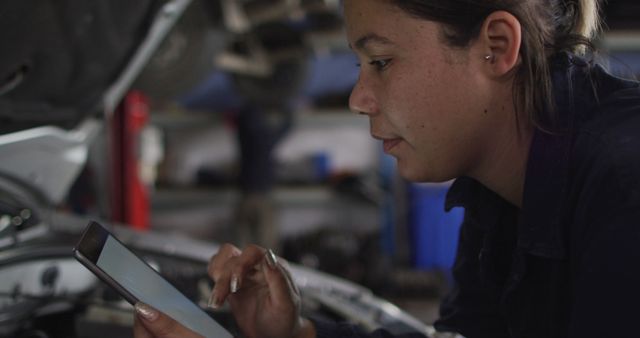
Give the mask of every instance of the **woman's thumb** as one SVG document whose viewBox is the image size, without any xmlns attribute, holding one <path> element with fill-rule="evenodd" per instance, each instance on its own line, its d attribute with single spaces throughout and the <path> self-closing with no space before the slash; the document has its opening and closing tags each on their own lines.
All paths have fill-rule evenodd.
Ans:
<svg viewBox="0 0 640 338">
<path fill-rule="evenodd" d="M 150 306 L 141 302 L 137 302 L 134 307 L 141 324 L 145 327 L 145 329 L 155 337 L 169 338 L 176 337 L 189 338 L 202 337 L 202 336 L 188 329 L 180 324 L 172 318 L 162 313 Z"/>
<path fill-rule="evenodd" d="M 275 306 L 282 308 L 282 307 L 291 306 L 293 301 L 295 287 L 289 279 L 284 267 L 278 262 L 278 258 L 276 256 L 270 249 L 265 254 L 265 261 L 263 264 L 263 269 L 270 293 L 270 299 Z"/>
</svg>

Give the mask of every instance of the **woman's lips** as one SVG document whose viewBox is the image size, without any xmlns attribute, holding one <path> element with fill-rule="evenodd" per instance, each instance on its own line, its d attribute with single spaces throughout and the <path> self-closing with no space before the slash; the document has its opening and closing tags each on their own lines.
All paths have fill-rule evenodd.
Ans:
<svg viewBox="0 0 640 338">
<path fill-rule="evenodd" d="M 394 139 L 387 139 L 383 140 L 383 148 L 385 153 L 388 153 L 394 148 L 401 142 L 402 142 L 402 139 L 398 138 Z"/>
</svg>

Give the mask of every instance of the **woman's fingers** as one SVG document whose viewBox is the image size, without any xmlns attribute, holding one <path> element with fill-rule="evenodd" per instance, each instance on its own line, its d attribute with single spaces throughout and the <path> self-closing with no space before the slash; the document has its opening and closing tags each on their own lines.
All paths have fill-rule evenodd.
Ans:
<svg viewBox="0 0 640 338">
<path fill-rule="evenodd" d="M 137 338 L 153 338 L 153 336 L 146 328 L 141 322 L 137 315 L 135 316 L 134 317 L 134 325 L 133 329 L 134 337 Z"/>
<path fill-rule="evenodd" d="M 282 270 L 293 292 L 298 295 L 300 294 L 298 287 L 293 278 L 290 271 L 288 261 L 284 260 L 285 259 L 280 259 L 279 262 L 282 268 Z"/>
<path fill-rule="evenodd" d="M 170 317 L 162 313 L 148 305 L 143 303 L 137 303 L 135 306 L 136 315 L 134 327 L 134 336 L 137 338 L 148 338 L 152 337 L 161 338 L 191 338 L 202 337 L 202 336 L 188 329 Z"/>
<path fill-rule="evenodd" d="M 211 259 L 208 266 L 208 273 L 214 282 L 214 288 L 211 293 L 209 301 L 209 306 L 215 308 L 222 306 L 229 292 L 231 274 L 228 271 L 228 265 L 230 261 L 242 254 L 242 251 L 236 247 L 230 244 L 224 244 L 216 254 Z"/>
<path fill-rule="evenodd" d="M 215 282 L 223 272 L 223 268 L 228 260 L 241 255 L 242 251 L 236 247 L 230 244 L 224 244 L 220 249 L 211 259 L 208 266 L 208 274 Z"/>
<path fill-rule="evenodd" d="M 253 271 L 262 260 L 266 251 L 265 249 L 255 245 L 249 245 L 243 250 L 241 255 L 235 258 L 238 260 L 231 262 L 230 260 L 229 269 L 231 271 L 230 284 L 230 290 L 233 294 L 238 291 L 242 285 L 244 279 L 249 271 Z"/>
<path fill-rule="evenodd" d="M 296 292 L 295 285 L 289 279 L 288 273 L 279 260 L 271 250 L 270 250 L 265 253 L 264 257 L 263 270 L 269 290 L 270 300 L 275 308 L 282 309 L 291 310 L 295 311 L 296 301 Z"/>
<path fill-rule="evenodd" d="M 253 271 L 263 258 L 266 251 L 265 249 L 255 245 L 247 246 L 242 252 L 234 246 L 226 243 L 217 254 L 212 257 L 208 269 L 209 274 L 214 281 L 215 285 L 212 291 L 210 305 L 215 308 L 221 306 L 229 295 L 238 291 L 241 287 L 248 273 Z"/>
<path fill-rule="evenodd" d="M 213 291 L 214 297 L 220 305 L 228 299 L 232 311 L 240 328 L 248 336 L 289 337 L 301 327 L 299 294 L 285 267 L 286 262 L 276 257 L 271 250 L 267 250 L 258 246 L 252 245 L 243 249 L 239 255 L 234 255 L 230 246 L 224 247 L 211 261 L 209 270 L 216 284 Z"/>
</svg>

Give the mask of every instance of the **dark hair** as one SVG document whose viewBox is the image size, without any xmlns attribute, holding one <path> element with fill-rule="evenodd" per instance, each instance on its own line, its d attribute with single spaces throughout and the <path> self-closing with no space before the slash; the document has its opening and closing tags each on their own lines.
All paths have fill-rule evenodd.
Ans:
<svg viewBox="0 0 640 338">
<path fill-rule="evenodd" d="M 552 128 L 555 120 L 550 69 L 550 59 L 555 53 L 563 52 L 584 53 L 587 49 L 592 49 L 591 39 L 597 32 L 600 27 L 598 0 L 390 0 L 394 5 L 413 16 L 443 24 L 443 37 L 445 42 L 452 47 L 465 48 L 477 37 L 484 21 L 492 12 L 502 10 L 509 12 L 519 20 L 522 28 L 522 41 L 520 53 L 522 62 L 519 68 L 515 70 L 514 102 L 518 113 L 522 112 L 537 127 L 545 130 Z M 551 116 L 542 116 L 545 112 Z"/>
</svg>

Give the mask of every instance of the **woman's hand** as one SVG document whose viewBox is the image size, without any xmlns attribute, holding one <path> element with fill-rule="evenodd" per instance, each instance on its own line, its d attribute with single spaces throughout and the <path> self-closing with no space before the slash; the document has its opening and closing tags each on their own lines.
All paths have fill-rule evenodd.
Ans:
<svg viewBox="0 0 640 338">
<path fill-rule="evenodd" d="M 137 303 L 135 306 L 136 315 L 134 318 L 134 338 L 202 338 L 202 336 L 186 328 L 170 317 L 143 303 Z"/>
<path fill-rule="evenodd" d="M 219 307 L 227 300 L 239 327 L 248 338 L 262 338 L 315 337 L 315 331 L 312 324 L 300 316 L 300 294 L 289 273 L 283 265 L 283 261 L 275 256 L 272 251 L 253 245 L 249 246 L 242 251 L 230 244 L 225 244 L 217 254 L 213 256 L 210 262 L 208 271 L 215 284 L 211 297 L 212 307 Z"/>
</svg>

